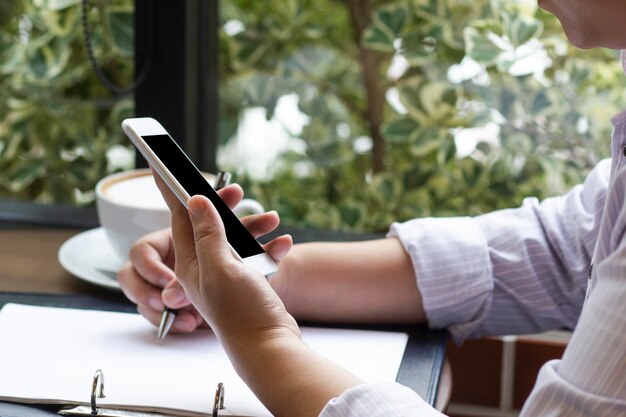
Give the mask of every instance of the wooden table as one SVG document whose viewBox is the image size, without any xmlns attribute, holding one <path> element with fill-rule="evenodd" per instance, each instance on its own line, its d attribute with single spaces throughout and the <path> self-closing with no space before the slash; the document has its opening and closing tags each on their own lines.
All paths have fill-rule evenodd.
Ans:
<svg viewBox="0 0 626 417">
<path fill-rule="evenodd" d="M 113 291 L 93 285 L 84 281 L 77 279 L 63 269 L 57 260 L 57 251 L 63 242 L 80 231 L 75 229 L 25 229 L 17 228 L 0 230 L 0 291 L 33 292 L 68 294 L 88 294 L 93 295 L 104 292 L 113 294 Z"/>
<path fill-rule="evenodd" d="M 0 291 L 7 292 L 31 292 L 57 294 L 84 294 L 110 297 L 117 299 L 122 299 L 124 295 L 117 291 L 104 288 L 85 282 L 74 277 L 63 269 L 57 259 L 57 253 L 60 246 L 67 239 L 83 230 L 79 228 L 61 228 L 0 221 Z M 445 410 L 448 404 L 452 387 L 452 378 L 450 368 L 446 361 L 439 383 L 435 405 L 440 410 Z M 316 239 L 321 236 L 312 234 L 310 240 Z"/>
</svg>

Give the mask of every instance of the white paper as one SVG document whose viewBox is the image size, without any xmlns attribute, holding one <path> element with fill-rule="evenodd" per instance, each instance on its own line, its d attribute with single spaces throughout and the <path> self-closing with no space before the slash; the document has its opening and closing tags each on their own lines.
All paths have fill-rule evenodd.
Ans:
<svg viewBox="0 0 626 417">
<path fill-rule="evenodd" d="M 68 403 L 88 403 L 94 372 L 100 368 L 104 374 L 106 398 L 98 400 L 98 404 L 106 404 L 124 408 L 167 411 L 185 415 L 194 413 L 211 414 L 216 385 L 224 382 L 226 410 L 221 411 L 219 415 L 256 416 L 272 416 L 237 375 L 216 338 L 209 330 L 201 330 L 189 335 L 170 334 L 161 344 L 157 342 L 156 329 L 142 317 L 136 314 L 90 311 L 7 304 L 0 312 L 0 399 L 31 402 Z M 302 328 L 303 339 L 311 348 L 344 367 L 366 381 L 395 381 L 408 338 L 404 333 L 336 329 Z"/>
</svg>

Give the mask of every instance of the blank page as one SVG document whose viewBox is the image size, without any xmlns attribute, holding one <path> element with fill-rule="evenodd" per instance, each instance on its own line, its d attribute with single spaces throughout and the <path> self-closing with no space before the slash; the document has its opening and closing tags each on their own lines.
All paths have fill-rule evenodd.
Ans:
<svg viewBox="0 0 626 417">
<path fill-rule="evenodd" d="M 210 330 L 200 330 L 188 335 L 169 334 L 161 343 L 157 342 L 156 329 L 138 314 L 41 307 L 7 304 L 0 312 L 0 399 L 12 401 L 56 403 L 89 403 L 94 371 L 101 369 L 104 375 L 106 399 L 98 399 L 98 403 L 110 407 L 174 413 L 182 415 L 210 414 L 217 384 L 224 383 L 226 410 L 221 411 L 220 415 L 243 416 L 272 416 L 237 375 L 216 338 Z M 366 381 L 395 381 L 408 338 L 405 333 L 336 329 L 302 328 L 303 339 L 311 348 L 346 368 Z"/>
</svg>

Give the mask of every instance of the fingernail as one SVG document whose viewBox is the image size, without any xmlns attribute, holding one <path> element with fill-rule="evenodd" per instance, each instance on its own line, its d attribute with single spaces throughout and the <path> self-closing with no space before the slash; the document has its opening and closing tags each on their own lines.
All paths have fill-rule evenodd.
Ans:
<svg viewBox="0 0 626 417">
<path fill-rule="evenodd" d="M 199 199 L 193 199 L 188 202 L 188 204 L 189 210 L 192 216 L 196 218 L 201 218 L 205 214 L 206 208 L 204 202 Z"/>
<path fill-rule="evenodd" d="M 162 296 L 163 300 L 167 301 L 168 304 L 177 305 L 184 301 L 185 295 L 181 287 L 168 287 L 163 291 Z"/>
<path fill-rule="evenodd" d="M 164 306 L 162 301 L 160 297 L 154 296 L 150 296 L 148 300 L 148 303 L 151 308 L 155 310 L 159 311 L 163 310 Z"/>
</svg>

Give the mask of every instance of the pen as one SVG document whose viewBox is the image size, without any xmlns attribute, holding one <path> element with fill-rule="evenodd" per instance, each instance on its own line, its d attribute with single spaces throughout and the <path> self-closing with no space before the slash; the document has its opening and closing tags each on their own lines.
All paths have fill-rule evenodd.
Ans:
<svg viewBox="0 0 626 417">
<path fill-rule="evenodd" d="M 162 315 L 157 334 L 157 338 L 160 342 L 163 340 L 169 331 L 174 321 L 176 316 L 177 310 L 165 306 Z M 216 191 L 226 186 L 230 183 L 231 178 L 231 174 L 223 171 L 219 171 L 216 176 L 214 188 Z"/>
</svg>

